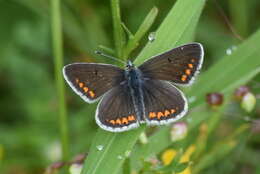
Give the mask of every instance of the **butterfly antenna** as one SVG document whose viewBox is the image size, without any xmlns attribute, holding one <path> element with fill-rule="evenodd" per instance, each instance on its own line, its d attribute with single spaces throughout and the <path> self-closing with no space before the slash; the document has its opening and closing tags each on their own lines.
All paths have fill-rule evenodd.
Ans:
<svg viewBox="0 0 260 174">
<path fill-rule="evenodd" d="M 125 65 L 126 65 L 126 62 L 123 61 L 115 57 L 108 55 L 105 54 L 100 51 L 95 51 L 95 54 L 97 54 L 111 59 L 119 62 Z"/>
</svg>

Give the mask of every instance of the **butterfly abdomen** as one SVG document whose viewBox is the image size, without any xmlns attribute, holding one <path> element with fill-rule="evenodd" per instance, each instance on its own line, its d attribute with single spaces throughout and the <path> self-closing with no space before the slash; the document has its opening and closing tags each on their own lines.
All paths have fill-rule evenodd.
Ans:
<svg viewBox="0 0 260 174">
<path fill-rule="evenodd" d="M 140 122 L 144 122 L 145 121 L 144 116 L 145 112 L 144 108 L 144 104 L 142 88 L 143 79 L 142 78 L 142 74 L 139 69 L 133 68 L 129 70 L 126 70 L 126 77 L 129 90 L 130 90 L 131 96 L 134 106 L 137 117 Z"/>
</svg>

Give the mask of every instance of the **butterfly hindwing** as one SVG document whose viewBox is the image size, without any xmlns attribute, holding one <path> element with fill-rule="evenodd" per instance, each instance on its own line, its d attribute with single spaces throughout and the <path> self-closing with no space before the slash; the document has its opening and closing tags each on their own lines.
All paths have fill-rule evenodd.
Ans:
<svg viewBox="0 0 260 174">
<path fill-rule="evenodd" d="M 101 96 L 106 92 L 111 89 L 115 86 L 119 85 L 124 79 L 124 70 L 121 69 L 115 66 L 106 64 L 86 63 L 74 63 L 72 64 L 66 65 L 63 69 L 63 73 L 64 77 L 72 89 L 79 95 L 87 102 L 91 103 L 94 102 Z"/>
<path fill-rule="evenodd" d="M 143 84 L 143 94 L 145 109 L 145 116 L 147 124 L 154 125 L 158 125 L 170 123 L 180 119 L 181 118 L 185 115 L 188 109 L 188 106 L 187 101 L 185 97 L 181 91 L 168 82 L 159 80 L 146 80 Z"/>
<path fill-rule="evenodd" d="M 203 60 L 204 53 L 202 45 L 198 43 L 190 43 L 192 44 L 187 44 L 173 49 L 162 54 L 153 57 L 139 66 L 139 68 L 143 74 L 144 77 L 146 78 L 171 81 L 176 84 L 185 85 L 189 85 L 193 82 L 194 78 L 199 71 L 201 67 Z"/>
<path fill-rule="evenodd" d="M 108 131 L 115 132 L 120 132 L 135 128 L 139 126 L 138 120 L 136 114 L 134 105 L 128 88 L 126 84 L 122 84 L 120 85 L 115 87 L 105 94 L 101 100 L 97 108 L 96 112 L 96 116 L 95 118 L 98 125 L 102 128 Z"/>
</svg>

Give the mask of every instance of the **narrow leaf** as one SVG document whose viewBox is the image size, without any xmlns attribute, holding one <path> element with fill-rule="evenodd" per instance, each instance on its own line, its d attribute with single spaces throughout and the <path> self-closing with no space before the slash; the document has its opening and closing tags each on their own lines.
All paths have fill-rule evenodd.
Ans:
<svg viewBox="0 0 260 174">
<path fill-rule="evenodd" d="M 140 55 L 137 60 L 140 63 L 146 59 L 149 55 L 153 55 L 160 52 L 173 47 L 178 43 L 187 42 L 189 37 L 193 36 L 186 31 L 194 31 L 203 7 L 206 0 L 178 0 L 175 5 L 170 12 L 159 28 L 157 34 L 156 40 L 152 43 L 148 43 Z M 112 133 L 101 130 L 98 131 L 94 140 L 93 141 L 89 154 L 85 162 L 84 167 L 82 174 L 112 174 L 117 172 L 123 163 L 124 159 L 124 153 L 132 149 L 140 134 L 145 128 L 145 126 L 141 126 L 140 128 L 128 132 L 120 133 Z M 104 149 L 100 151 L 95 147 L 98 145 L 103 145 Z"/>
</svg>

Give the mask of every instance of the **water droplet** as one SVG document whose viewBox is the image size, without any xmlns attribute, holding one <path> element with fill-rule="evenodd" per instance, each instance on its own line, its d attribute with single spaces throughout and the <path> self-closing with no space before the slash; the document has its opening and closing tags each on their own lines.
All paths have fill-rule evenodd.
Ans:
<svg viewBox="0 0 260 174">
<path fill-rule="evenodd" d="M 102 151 L 104 147 L 103 145 L 97 145 L 96 148 L 100 151 Z"/>
<path fill-rule="evenodd" d="M 122 159 L 124 158 L 120 155 L 118 155 L 117 157 L 118 159 Z"/>
<path fill-rule="evenodd" d="M 146 132 L 142 132 L 139 137 L 140 142 L 143 144 L 147 144 L 148 143 L 148 139 L 145 133 Z"/>
<path fill-rule="evenodd" d="M 197 97 L 193 96 L 189 98 L 188 97 L 188 102 L 191 103 L 195 102 L 196 98 Z"/>
<path fill-rule="evenodd" d="M 237 46 L 233 45 L 232 47 L 231 45 L 231 48 L 234 52 L 237 48 Z"/>
<path fill-rule="evenodd" d="M 126 150 L 125 153 L 125 157 L 129 157 L 131 153 L 131 151 L 130 150 Z"/>
<path fill-rule="evenodd" d="M 237 46 L 233 45 L 231 47 L 226 50 L 226 54 L 229 55 L 231 55 L 237 48 Z"/>
<path fill-rule="evenodd" d="M 80 174 L 82 170 L 83 166 L 82 164 L 72 164 L 69 169 L 70 173 L 71 174 Z"/>
<path fill-rule="evenodd" d="M 156 32 L 155 34 L 155 32 L 151 32 L 148 36 L 148 38 L 149 42 L 153 42 L 155 39 Z"/>
<path fill-rule="evenodd" d="M 192 122 L 192 118 L 187 118 L 187 122 L 191 123 Z"/>
<path fill-rule="evenodd" d="M 228 48 L 226 51 L 227 56 L 228 55 L 231 55 L 232 53 L 232 49 Z"/>
</svg>

